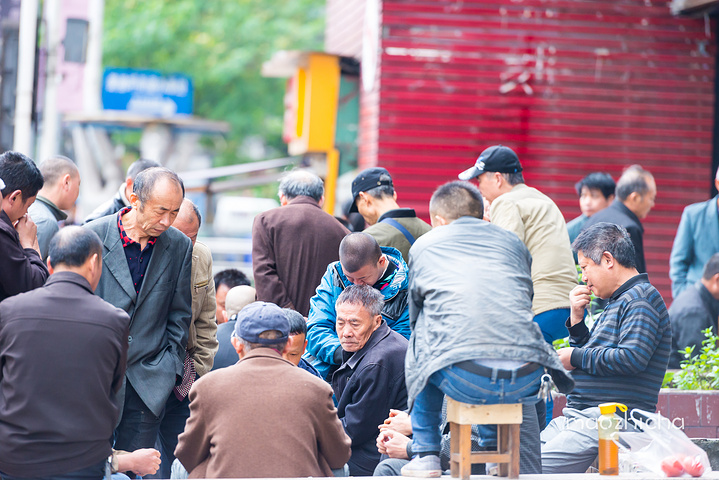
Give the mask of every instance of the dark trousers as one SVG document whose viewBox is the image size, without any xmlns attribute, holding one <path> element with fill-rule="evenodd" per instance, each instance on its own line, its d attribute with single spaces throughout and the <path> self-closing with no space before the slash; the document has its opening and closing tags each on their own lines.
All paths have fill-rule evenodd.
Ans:
<svg viewBox="0 0 719 480">
<path fill-rule="evenodd" d="M 163 414 L 159 430 L 159 434 L 156 440 L 155 447 L 161 454 L 161 463 L 160 468 L 155 475 L 146 476 L 145 478 L 165 479 L 169 479 L 171 475 L 171 466 L 175 458 L 174 451 L 178 442 L 178 437 L 184 430 L 186 422 L 190 415 L 189 404 L 189 398 L 185 397 L 182 401 L 178 400 L 173 391 L 168 398 Z"/>
<path fill-rule="evenodd" d="M 145 404 L 134 389 L 129 381 L 126 381 L 124 409 L 122 415 L 119 425 L 116 427 L 114 436 L 115 438 L 114 448 L 118 450 L 123 450 L 131 452 L 143 448 L 153 448 L 157 437 L 160 425 L 160 417 L 155 416 Z"/>
<path fill-rule="evenodd" d="M 3 480 L 102 480 L 105 475 L 105 468 L 107 463 L 107 459 L 103 459 L 101 462 L 79 470 L 59 475 L 52 475 L 41 477 L 16 477 L 7 475 L 0 473 L 0 477 Z"/>
</svg>

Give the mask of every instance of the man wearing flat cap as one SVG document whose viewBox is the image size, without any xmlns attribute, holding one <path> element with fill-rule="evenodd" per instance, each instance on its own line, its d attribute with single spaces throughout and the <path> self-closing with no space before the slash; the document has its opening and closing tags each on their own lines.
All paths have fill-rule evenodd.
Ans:
<svg viewBox="0 0 719 480">
<path fill-rule="evenodd" d="M 475 165 L 458 175 L 461 180 L 477 179 L 482 196 L 491 203 L 491 223 L 516 234 L 528 249 L 532 257 L 531 271 L 534 293 L 532 306 L 534 321 L 538 323 L 545 339 L 550 342 L 569 335 L 565 323 L 570 314 L 569 293 L 577 283 L 577 273 L 569 242 L 565 219 L 556 204 L 547 196 L 524 183 L 521 164 L 514 150 L 502 145 L 497 145 L 485 149 L 477 159 Z"/>
<path fill-rule="evenodd" d="M 240 310 L 231 341 L 241 360 L 236 364 L 207 374 L 195 382 L 190 392 L 190 414 L 184 433 L 180 435 L 175 455 L 193 478 L 254 478 L 325 477 L 332 476 L 332 469 L 342 468 L 350 457 L 350 440 L 344 432 L 332 399 L 332 389 L 322 380 L 300 369 L 281 356 L 287 349 L 289 323 L 284 313 L 276 304 L 255 302 Z"/>
<path fill-rule="evenodd" d="M 366 169 L 359 173 L 352 183 L 352 194 L 353 198 L 349 213 L 359 212 L 370 226 L 363 231 L 372 235 L 381 247 L 393 247 L 400 251 L 406 263 L 408 259 L 409 250 L 416 239 L 431 230 L 431 226 L 417 217 L 414 209 L 408 208 L 400 208 L 397 202 L 397 194 L 394 188 L 393 181 L 388 171 L 380 166 Z"/>
</svg>

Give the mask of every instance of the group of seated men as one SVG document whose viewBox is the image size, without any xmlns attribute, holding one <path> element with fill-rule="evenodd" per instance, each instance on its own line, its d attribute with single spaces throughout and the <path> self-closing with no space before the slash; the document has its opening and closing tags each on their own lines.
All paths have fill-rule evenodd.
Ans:
<svg viewBox="0 0 719 480">
<path fill-rule="evenodd" d="M 163 167 L 149 167 L 136 174 L 130 191 L 120 189 L 129 204 L 78 227 L 63 227 L 50 239 L 45 266 L 27 210 L 44 181 L 33 161 L 13 151 L 0 155 L 2 206 L 0 228 L 4 272 L 0 276 L 0 369 L 0 476 L 4 479 L 55 478 L 100 479 L 107 470 L 167 478 L 171 475 L 199 478 L 371 475 L 439 476 L 447 467 L 447 437 L 442 409 L 447 396 L 465 403 L 522 403 L 520 473 L 583 473 L 597 457 L 596 421 L 599 403 L 614 401 L 654 411 L 671 348 L 671 329 L 665 303 L 646 275 L 637 272 L 634 246 L 624 227 L 600 222 L 583 230 L 572 243 L 583 276 L 580 286 L 564 270 L 553 284 L 537 273 L 535 264 L 574 269 L 567 231 L 556 205 L 523 182 L 519 160 L 506 146 L 487 149 L 462 178 L 479 178 L 480 188 L 465 180 L 438 186 L 429 203 L 431 228 L 397 205 L 391 179 L 384 168 L 361 172 L 353 183 L 354 206 L 371 225 L 366 232 L 351 232 L 319 208 L 318 179 L 304 172 L 292 172 L 280 186 L 281 207 L 256 219 L 253 237 L 255 288 L 212 277 L 211 252 L 196 239 L 202 220 L 177 174 Z M 545 404 L 537 393 L 551 381 L 567 396 L 567 409 L 547 426 Z M 562 236 L 561 263 L 539 262 L 544 240 Z M 592 294 L 609 302 L 590 332 L 583 320 Z M 475 448 L 496 447 L 496 427 L 474 426 Z M 541 229 L 510 217 L 531 210 L 553 220 Z M 555 351 L 548 341 L 560 331 L 568 332 L 571 346 Z M 486 221 L 484 197 L 492 199 L 492 222 Z M 302 218 L 307 232 L 280 215 Z M 293 241 L 301 250 L 286 267 Z M 311 258 L 336 258 L 317 267 Z M 319 278 L 302 281 L 304 269 Z M 307 218 L 315 218 L 321 227 L 311 228 Z M 330 236 L 334 252 L 321 243 Z M 15 287 L 2 282 L 12 276 Z"/>
</svg>

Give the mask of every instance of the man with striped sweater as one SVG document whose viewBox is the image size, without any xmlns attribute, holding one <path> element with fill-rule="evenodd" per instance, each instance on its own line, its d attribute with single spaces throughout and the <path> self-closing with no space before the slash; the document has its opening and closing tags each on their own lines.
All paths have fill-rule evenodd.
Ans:
<svg viewBox="0 0 719 480">
<path fill-rule="evenodd" d="M 653 412 L 656 408 L 659 390 L 666 370 L 671 346 L 671 329 L 667 309 L 659 292 L 650 284 L 647 274 L 639 274 L 636 268 L 635 252 L 630 236 L 623 227 L 608 223 L 599 223 L 586 228 L 571 245 L 577 253 L 584 283 L 574 288 L 570 294 L 571 314 L 566 324 L 570 334 L 570 347 L 560 349 L 558 353 L 564 367 L 572 372 L 576 387 L 567 397 L 567 405 L 561 417 L 555 418 L 541 434 L 543 473 L 583 473 L 594 462 L 598 452 L 598 444 L 596 418 L 600 415 L 598 405 L 607 402 L 621 402 L 630 409 L 637 408 Z M 590 292 L 609 301 L 606 308 L 590 330 L 584 323 L 584 313 L 590 299 Z M 626 427 L 632 429 L 631 422 Z"/>
</svg>

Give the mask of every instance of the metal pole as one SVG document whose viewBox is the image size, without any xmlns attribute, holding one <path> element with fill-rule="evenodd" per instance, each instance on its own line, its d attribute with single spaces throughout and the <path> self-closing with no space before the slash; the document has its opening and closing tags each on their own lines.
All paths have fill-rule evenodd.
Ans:
<svg viewBox="0 0 719 480">
<path fill-rule="evenodd" d="M 88 8 L 88 17 L 89 23 L 87 53 L 83 85 L 83 98 L 84 112 L 96 112 L 101 110 L 102 56 L 102 43 L 104 12 L 105 0 L 90 0 Z"/>
<path fill-rule="evenodd" d="M 34 85 L 35 55 L 37 39 L 37 28 L 38 0 L 23 0 L 21 4 L 18 58 L 18 73 L 17 78 L 13 149 L 29 156 L 33 157 L 32 136 L 33 90 Z"/>
<path fill-rule="evenodd" d="M 45 96 L 42 131 L 37 161 L 42 161 L 58 153 L 60 129 L 60 119 L 57 106 L 57 92 L 61 79 L 59 69 L 59 49 L 61 45 L 61 39 L 59 34 L 60 0 L 45 0 L 45 20 L 48 46 L 45 89 Z"/>
</svg>

